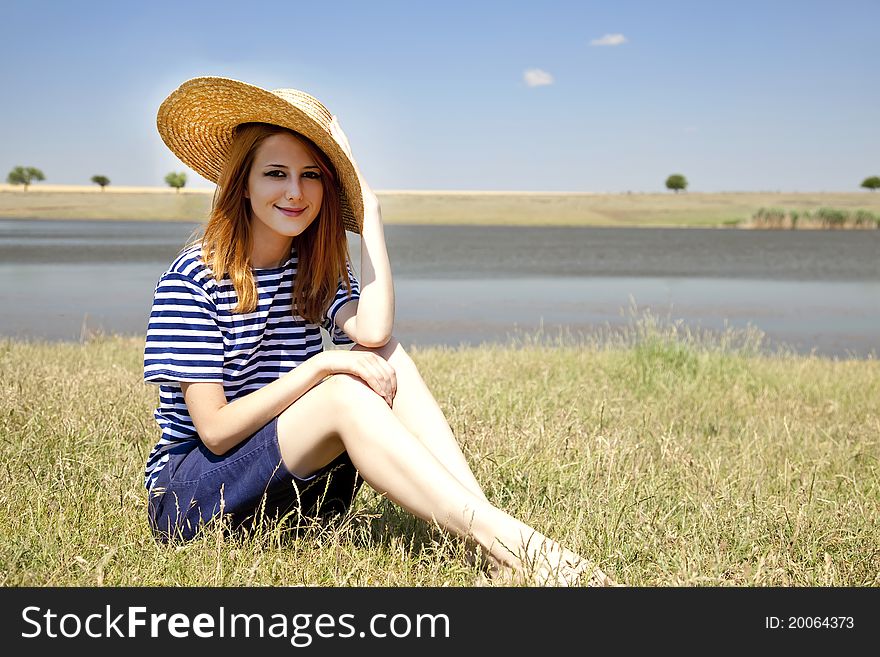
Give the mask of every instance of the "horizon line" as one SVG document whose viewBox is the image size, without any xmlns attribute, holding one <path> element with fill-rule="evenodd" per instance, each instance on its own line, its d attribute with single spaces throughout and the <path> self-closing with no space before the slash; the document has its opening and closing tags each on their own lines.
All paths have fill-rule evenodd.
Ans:
<svg viewBox="0 0 880 657">
<path fill-rule="evenodd" d="M 485 196 L 498 195 L 568 195 L 597 196 L 604 195 L 677 194 L 671 190 L 584 191 L 548 190 L 500 190 L 496 189 L 476 190 L 444 189 L 377 189 L 373 191 L 378 195 L 481 195 Z M 680 193 L 685 195 L 704 194 L 824 194 L 871 193 L 869 189 L 859 188 L 850 190 L 783 190 L 779 189 L 749 190 L 739 190 L 735 189 L 715 191 L 685 190 Z M 35 182 L 28 186 L 29 191 L 61 192 L 65 191 L 80 192 L 101 193 L 102 189 L 97 184 L 56 184 Z M 102 191 L 113 193 L 177 193 L 172 187 L 160 185 L 114 185 L 110 184 Z M 194 187 L 183 187 L 179 193 L 213 194 L 216 188 Z M 22 184 L 0 183 L 0 192 L 25 192 Z"/>
</svg>

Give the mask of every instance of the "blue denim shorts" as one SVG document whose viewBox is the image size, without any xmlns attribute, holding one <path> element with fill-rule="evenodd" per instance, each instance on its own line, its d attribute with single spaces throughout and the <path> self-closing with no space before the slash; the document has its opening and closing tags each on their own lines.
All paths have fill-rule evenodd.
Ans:
<svg viewBox="0 0 880 657">
<path fill-rule="evenodd" d="M 231 530 L 250 530 L 258 521 L 273 522 L 292 513 L 291 527 L 296 527 L 298 516 L 320 518 L 346 513 L 363 482 L 346 452 L 305 480 L 289 473 L 283 463 L 278 442 L 276 417 L 251 436 L 221 456 L 214 455 L 200 440 L 193 441 L 194 448 L 187 452 L 170 455 L 169 460 L 160 472 L 149 496 L 148 515 L 151 529 L 158 540 L 167 540 L 173 538 L 191 540 L 206 523 L 222 516 Z"/>
</svg>

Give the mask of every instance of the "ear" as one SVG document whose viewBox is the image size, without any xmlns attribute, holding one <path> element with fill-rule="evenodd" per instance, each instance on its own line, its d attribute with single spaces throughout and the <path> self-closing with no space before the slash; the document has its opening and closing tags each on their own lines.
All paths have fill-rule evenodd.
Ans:
<svg viewBox="0 0 880 657">
<path fill-rule="evenodd" d="M 247 188 L 248 187 L 245 187 L 244 192 L 244 196 L 247 200 L 248 199 L 250 198 L 249 191 Z"/>
</svg>

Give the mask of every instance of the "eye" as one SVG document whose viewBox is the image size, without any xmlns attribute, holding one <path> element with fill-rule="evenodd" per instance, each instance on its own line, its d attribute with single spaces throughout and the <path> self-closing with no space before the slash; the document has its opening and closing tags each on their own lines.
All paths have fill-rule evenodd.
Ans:
<svg viewBox="0 0 880 657">
<path fill-rule="evenodd" d="M 265 176 L 278 178 L 283 177 L 286 175 L 284 171 L 278 170 L 272 170 L 265 173 Z"/>
<path fill-rule="evenodd" d="M 313 171 L 309 171 L 302 174 L 306 177 L 312 179 L 318 179 L 322 176 L 320 172 Z"/>
</svg>

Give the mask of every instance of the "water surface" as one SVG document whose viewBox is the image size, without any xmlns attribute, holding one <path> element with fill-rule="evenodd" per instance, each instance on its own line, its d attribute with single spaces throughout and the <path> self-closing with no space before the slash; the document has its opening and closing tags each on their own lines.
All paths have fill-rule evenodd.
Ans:
<svg viewBox="0 0 880 657">
<path fill-rule="evenodd" d="M 753 325 L 766 333 L 769 345 L 786 344 L 801 352 L 862 357 L 880 351 L 880 231 L 757 231 L 713 229 L 529 228 L 387 225 L 385 229 L 397 297 L 396 335 L 406 344 L 478 344 L 484 341 L 506 341 L 510 336 L 539 329 L 591 333 L 603 327 L 629 324 L 631 306 L 692 327 L 712 330 Z M 95 330 L 143 335 L 155 282 L 199 224 L 179 222 L 131 222 L 0 220 L 0 335 L 75 340 Z M 359 237 L 349 236 L 355 269 L 359 270 Z"/>
</svg>

